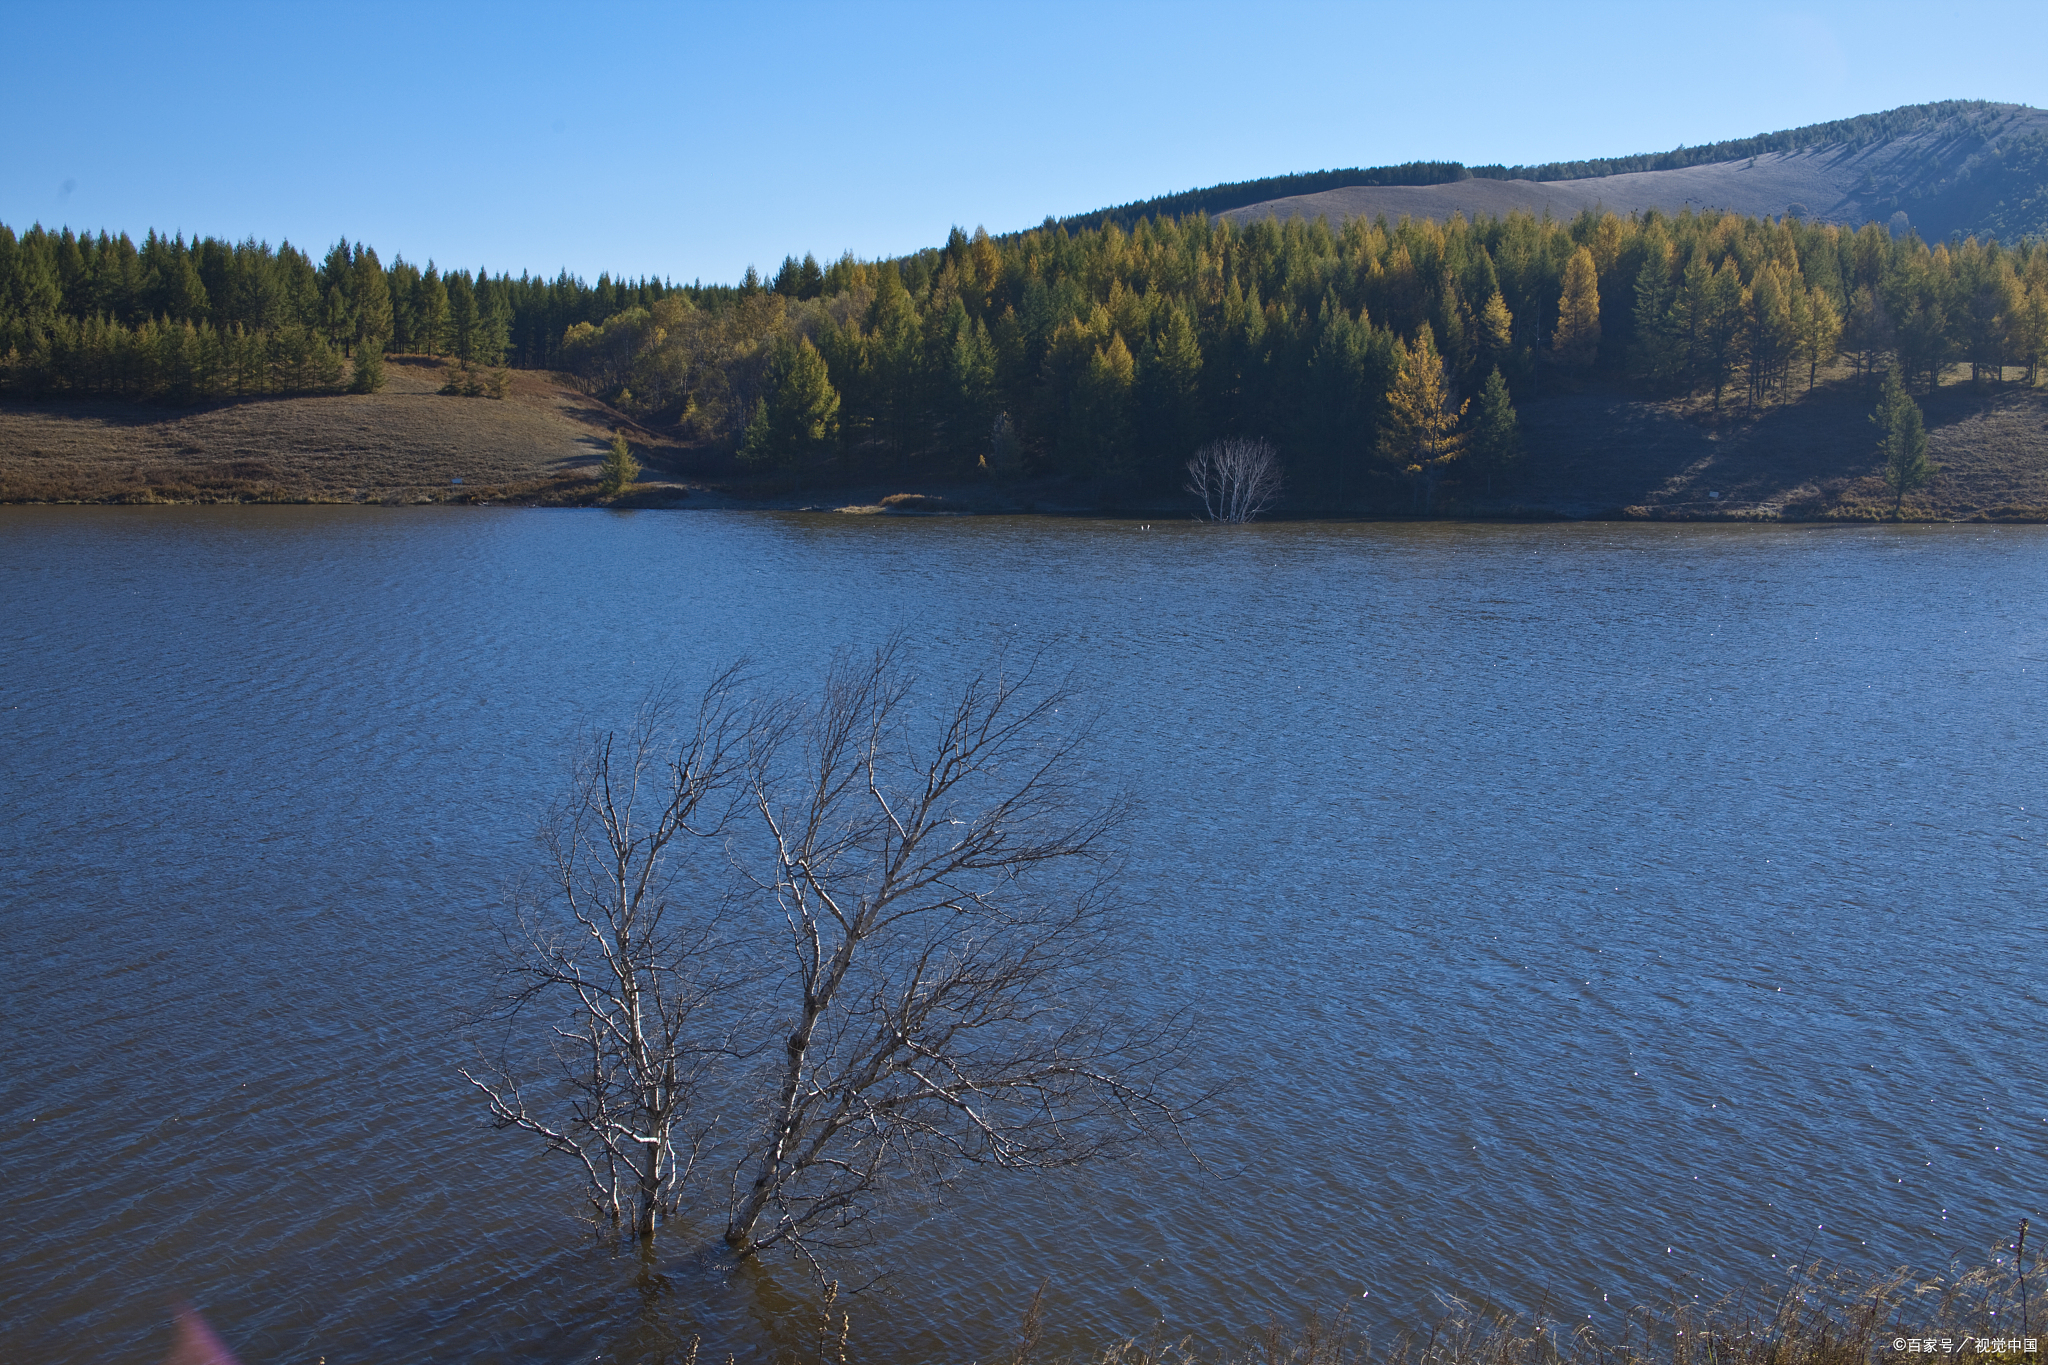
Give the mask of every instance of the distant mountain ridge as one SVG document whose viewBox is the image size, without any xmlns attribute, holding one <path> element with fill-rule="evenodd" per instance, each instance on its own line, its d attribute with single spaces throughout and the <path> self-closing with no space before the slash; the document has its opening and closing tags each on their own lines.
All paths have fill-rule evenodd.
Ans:
<svg viewBox="0 0 2048 1365">
<path fill-rule="evenodd" d="M 1591 207 L 1624 212 L 1717 209 L 1774 217 L 1785 213 L 1855 226 L 1874 219 L 1933 238 L 1988 234 L 2005 240 L 2048 234 L 2048 113 L 2025 105 L 1955 100 L 1919 105 L 1667 152 L 1526 166 L 1423 162 L 1277 176 L 1181 192 L 1058 220 L 1070 231 L 1116 223 L 1127 228 L 1139 219 L 1201 212 L 1230 218 L 1400 216 L 1444 218 L 1453 213 L 1504 213 L 1519 209 L 1568 217 Z"/>
</svg>

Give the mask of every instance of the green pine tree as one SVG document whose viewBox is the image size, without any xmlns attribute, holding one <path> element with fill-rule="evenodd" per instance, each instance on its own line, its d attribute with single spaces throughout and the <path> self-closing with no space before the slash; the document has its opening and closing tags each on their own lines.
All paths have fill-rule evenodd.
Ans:
<svg viewBox="0 0 2048 1365">
<path fill-rule="evenodd" d="M 641 471 L 641 466 L 632 455 L 624 433 L 615 431 L 605 458 L 600 467 L 600 493 L 607 497 L 617 496 L 636 481 Z"/>
<path fill-rule="evenodd" d="M 1899 367 L 1895 364 L 1886 372 L 1877 407 L 1869 419 L 1879 427 L 1878 448 L 1884 462 L 1882 475 L 1886 485 L 1895 495 L 1894 517 L 1901 516 L 1904 495 L 1928 484 L 1938 469 L 1927 456 L 1927 440 L 1921 411 L 1906 390 Z"/>
<path fill-rule="evenodd" d="M 386 379 L 381 339 L 366 337 L 359 341 L 353 359 L 351 390 L 358 393 L 374 393 L 383 387 Z"/>
<path fill-rule="evenodd" d="M 830 382 L 825 360 L 807 337 L 792 342 L 787 337 L 777 339 L 770 360 L 768 392 L 758 404 L 738 453 L 743 462 L 756 466 L 793 470 L 822 449 L 836 434 L 840 398 Z"/>
<path fill-rule="evenodd" d="M 1482 390 L 1465 457 L 1487 479 L 1487 494 L 1491 498 L 1494 477 L 1510 468 L 1519 455 L 1519 435 L 1517 415 L 1512 405 L 1508 387 L 1497 366 L 1492 371 Z"/>
</svg>

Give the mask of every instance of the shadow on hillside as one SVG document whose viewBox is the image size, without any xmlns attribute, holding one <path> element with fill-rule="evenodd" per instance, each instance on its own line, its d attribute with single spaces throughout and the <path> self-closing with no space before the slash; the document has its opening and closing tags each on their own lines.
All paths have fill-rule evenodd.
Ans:
<svg viewBox="0 0 2048 1365">
<path fill-rule="evenodd" d="M 1522 413 L 1527 456 L 1521 494 L 1525 500 L 1577 516 L 1621 509 L 1643 509 L 1652 513 L 1721 515 L 1777 510 L 1789 499 L 1846 483 L 1873 472 L 1873 432 L 1867 420 L 1870 399 L 1857 385 L 1846 383 L 1751 413 L 1739 402 L 1724 401 L 1721 414 L 1676 402 L 1649 402 L 1605 390 L 1561 395 L 1529 404 Z"/>
</svg>

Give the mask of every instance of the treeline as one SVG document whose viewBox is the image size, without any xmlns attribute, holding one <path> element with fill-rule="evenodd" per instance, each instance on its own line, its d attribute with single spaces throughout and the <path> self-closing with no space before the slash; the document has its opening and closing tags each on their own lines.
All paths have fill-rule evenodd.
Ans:
<svg viewBox="0 0 2048 1365">
<path fill-rule="evenodd" d="M 656 279 L 584 282 L 564 273 L 551 279 L 415 266 L 396 256 L 387 266 L 370 246 L 340 241 L 318 261 L 293 246 L 148 234 L 139 248 L 129 237 L 32 228 L 20 235 L 0 224 L 0 390 L 19 395 L 94 395 L 177 402 L 337 388 L 355 379 L 359 351 L 453 356 L 468 366 L 553 366 L 569 326 L 652 305 L 676 288 Z M 685 288 L 699 298 L 733 291 Z"/>
<path fill-rule="evenodd" d="M 1282 453 L 1292 494 L 1307 507 L 1430 501 L 1443 488 L 1490 489 L 1513 456 L 1512 404 L 1592 380 L 1721 409 L 1796 401 L 1842 351 L 1866 377 L 1892 365 L 1923 388 L 1958 361 L 1999 380 L 2017 365 L 2033 383 L 2048 339 L 2048 247 L 1971 240 L 1933 247 L 1883 231 L 1715 214 L 1585 215 L 1566 223 L 1516 215 L 1467 221 L 1230 224 L 1199 215 L 1070 233 L 1056 225 L 1002 239 L 955 230 L 945 245 L 893 261 L 786 259 L 772 279 L 715 287 L 425 271 L 343 241 L 317 263 L 294 248 L 149 236 L 139 249 L 125 239 L 0 230 L 0 377 L 12 393 L 106 393 L 177 400 L 361 383 L 365 362 L 391 350 L 560 369 L 640 420 L 790 477 L 1019 469 L 1170 487 L 1195 448 L 1227 435 L 1269 439 Z"/>
<path fill-rule="evenodd" d="M 1566 224 L 1517 215 L 1473 222 L 1230 223 L 1195 217 L 1069 234 L 1055 227 L 1001 240 L 955 231 L 946 246 L 893 262 L 786 262 L 774 281 L 701 303 L 680 295 L 569 330 L 563 359 L 588 385 L 654 424 L 670 424 L 773 468 L 854 475 L 913 467 L 965 473 L 986 462 L 1170 486 L 1193 449 L 1222 435 L 1265 437 L 1280 447 L 1294 494 L 1314 506 L 1416 498 L 1418 488 L 1495 477 L 1463 459 L 1495 370 L 1519 403 L 1559 384 L 1623 381 L 1638 394 L 1752 408 L 1799 399 L 1843 349 L 1862 375 L 1894 363 L 1923 387 L 1958 360 L 1991 377 L 2023 365 L 2031 383 L 2048 340 L 2048 248 L 1969 241 L 1953 247 L 1799 221 L 1653 212 L 1636 220 L 1586 214 Z M 1414 411 L 1431 400 L 1439 417 L 1421 424 Z"/>
</svg>

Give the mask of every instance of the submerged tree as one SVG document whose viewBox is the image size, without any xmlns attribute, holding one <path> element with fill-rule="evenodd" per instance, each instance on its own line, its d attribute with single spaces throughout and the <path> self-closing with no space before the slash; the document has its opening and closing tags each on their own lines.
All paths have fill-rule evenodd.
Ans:
<svg viewBox="0 0 2048 1365">
<path fill-rule="evenodd" d="M 629 734 L 597 736 L 573 771 L 568 794 L 543 825 L 546 881 L 522 901 L 497 965 L 501 988 L 496 1006 L 472 1022 L 478 1034 L 501 1025 L 502 1041 L 483 1042 L 461 1074 L 483 1094 L 495 1125 L 532 1133 L 581 1165 L 592 1210 L 644 1239 L 677 1210 L 708 1125 L 694 1111 L 711 1062 L 729 1051 L 711 1009 L 734 979 L 717 952 L 723 904 L 718 880 L 701 878 L 698 850 L 676 848 L 715 839 L 729 822 L 744 787 L 735 781 L 744 732 L 733 696 L 738 674 L 729 671 L 708 689 L 689 729 L 677 734 L 673 707 L 660 699 L 648 706 Z M 526 1049 L 522 1031 L 535 1035 L 539 1046 Z"/>
<path fill-rule="evenodd" d="M 1938 470 L 1927 455 L 1927 440 L 1920 408 L 1907 392 L 1897 365 L 1887 371 L 1871 421 L 1879 427 L 1878 448 L 1884 463 L 1882 474 L 1886 487 L 1895 493 L 1894 517 L 1901 515 L 1904 495 L 1928 484 Z"/>
<path fill-rule="evenodd" d="M 1049 1169 L 1082 1163 L 1181 1119 L 1158 1092 L 1159 1063 L 1178 1041 L 1178 1018 L 1153 1031 L 1121 1032 L 1108 1021 L 1099 972 L 1118 920 L 1116 834 L 1126 814 L 1122 800 L 1102 798 L 1081 770 L 1089 732 L 1057 719 L 1073 709 L 1070 693 L 1003 670 L 971 679 L 925 728 L 911 724 L 919 704 L 899 645 L 863 657 L 840 656 L 815 703 L 784 703 L 761 712 L 751 728 L 750 791 L 760 840 L 749 873 L 773 913 L 758 923 L 780 983 L 762 1027 L 764 1097 L 743 1152 L 724 1238 L 741 1255 L 784 1244 L 803 1253 L 845 1243 L 880 1200 L 901 1186 L 942 1183 L 962 1168 Z"/>
<path fill-rule="evenodd" d="M 924 1194 L 967 1168 L 1052 1169 L 1081 1163 L 1178 1126 L 1185 1114 L 1160 1089 L 1184 1031 L 1178 1014 L 1122 1029 L 1106 1005 L 1118 917 L 1116 836 L 1127 808 L 1083 771 L 1090 730 L 1071 722 L 1073 695 L 1002 667 L 971 679 L 931 714 L 897 643 L 863 656 L 839 655 L 816 699 L 739 700 L 739 671 L 714 682 L 686 728 L 658 705 L 628 735 L 597 740 L 546 834 L 551 874 L 508 938 L 501 1009 L 506 1041 L 465 1070 L 498 1124 L 527 1131 L 579 1161 L 597 1211 L 645 1236 L 684 1206 L 692 1172 L 714 1159 L 730 1180 L 722 1240 L 742 1258 L 780 1247 L 808 1261 L 864 1236 L 863 1221 L 892 1196 Z M 540 1037 L 541 1065 L 516 1063 L 522 1028 Z"/>
</svg>

